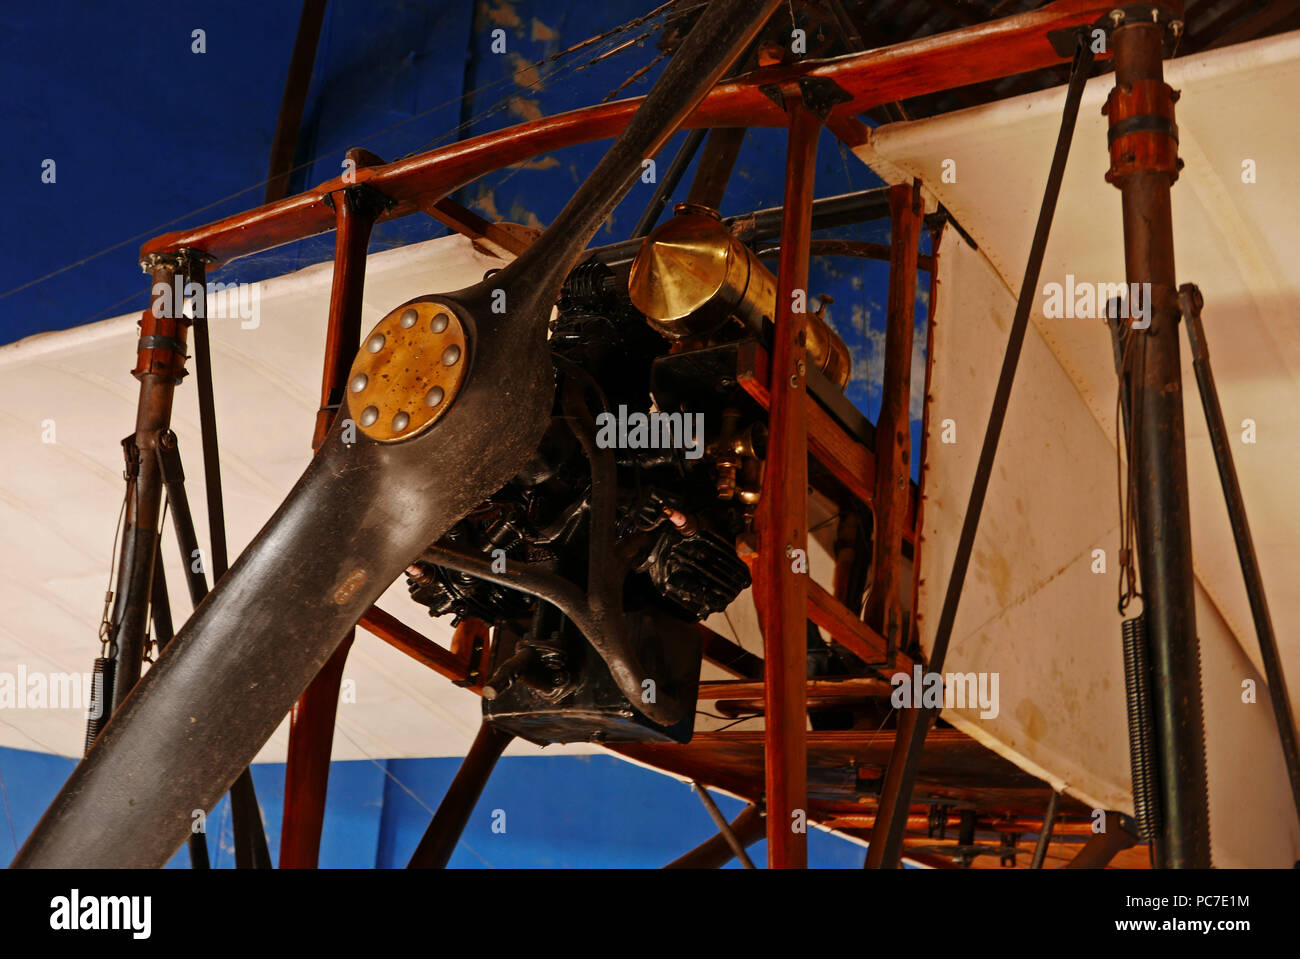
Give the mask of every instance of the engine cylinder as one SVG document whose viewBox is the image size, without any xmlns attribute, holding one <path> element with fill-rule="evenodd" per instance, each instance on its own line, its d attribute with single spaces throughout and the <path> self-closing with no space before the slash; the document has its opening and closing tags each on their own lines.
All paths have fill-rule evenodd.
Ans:
<svg viewBox="0 0 1300 959">
<path fill-rule="evenodd" d="M 772 322 L 776 309 L 777 279 L 744 244 L 731 233 L 715 209 L 681 202 L 675 209 L 675 216 L 651 232 L 643 242 L 629 272 L 629 295 L 633 304 L 659 333 L 672 340 L 711 335 L 734 315 L 753 333 L 762 339 L 765 324 Z M 822 318 L 810 312 L 804 316 L 807 328 L 806 345 L 808 360 L 843 389 L 852 374 L 849 353 L 841 338 Z"/>
</svg>

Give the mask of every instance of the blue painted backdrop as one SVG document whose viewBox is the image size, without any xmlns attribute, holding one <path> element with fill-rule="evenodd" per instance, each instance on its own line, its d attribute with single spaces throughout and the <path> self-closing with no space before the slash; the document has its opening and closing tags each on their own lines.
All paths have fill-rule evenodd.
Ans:
<svg viewBox="0 0 1300 959">
<path fill-rule="evenodd" d="M 490 780 L 450 862 L 452 868 L 540 867 L 545 868 L 660 867 L 717 832 L 698 797 L 681 782 L 606 755 L 579 757 L 524 757 L 503 759 Z M 458 766 L 457 758 L 338 762 L 332 764 L 320 862 L 323 867 L 404 868 Z M 6 824 L 0 828 L 0 862 L 9 862 L 75 765 L 71 759 L 0 747 L 0 798 L 4 801 Z M 284 778 L 284 764 L 254 765 L 254 779 L 274 860 L 278 860 Z M 813 867 L 860 868 L 864 847 L 812 828 L 809 834 L 809 859 Z M 223 799 L 207 818 L 208 846 L 214 867 L 233 868 L 233 841 L 228 799 Z M 713 797 L 725 815 L 732 819 L 744 807 L 740 801 L 715 793 Z M 749 852 L 757 865 L 766 862 L 765 842 L 758 842 Z M 170 864 L 174 868 L 189 868 L 188 852 L 181 850 Z"/>
<path fill-rule="evenodd" d="M 228 0 L 218 8 L 188 8 L 158 0 L 116 6 L 48 0 L 39 4 L 7 4 L 0 12 L 0 87 L 9 92 L 0 106 L 9 147 L 0 154 L 0 176 L 8 187 L 0 246 L 0 344 L 145 308 L 148 288 L 137 266 L 138 247 L 150 236 L 215 219 L 261 204 L 271 143 L 299 14 L 298 4 Z M 345 150 L 361 145 L 389 160 L 528 119 L 599 102 L 658 54 L 649 27 L 627 29 L 566 57 L 555 54 L 650 11 L 651 0 L 402 3 L 397 0 L 331 0 L 317 55 L 291 190 L 337 176 Z M 680 784 L 611 759 L 506 760 L 486 795 L 455 864 L 659 864 L 711 832 L 701 807 Z M 325 860 L 333 865 L 391 865 L 403 862 L 455 766 L 449 759 L 334 766 Z M 826 315 L 851 348 L 855 369 L 848 396 L 873 420 L 878 415 L 887 266 L 860 260 L 816 259 L 809 291 L 834 297 Z M 605 149 L 600 143 L 565 150 L 490 176 L 460 192 L 457 199 L 487 217 L 540 225 L 550 222 Z M 0 834 L 0 852 L 23 837 L 71 766 L 66 760 L 0 749 L 8 830 Z M 752 130 L 722 208 L 727 215 L 781 204 L 783 132 Z M 248 282 L 330 259 L 333 239 L 326 235 L 235 262 L 214 277 Z M 879 185 L 879 180 L 826 134 L 817 157 L 817 195 L 824 196 Z M 442 235 L 446 230 L 424 216 L 379 225 L 370 247 L 376 251 Z M 638 183 L 593 242 L 624 239 L 655 187 Z M 282 767 L 257 768 L 269 828 L 277 833 Z M 824 864 L 857 864 L 858 848 L 816 834 L 813 857 Z M 509 839 L 483 830 L 482 809 L 506 808 Z M 836 235 L 884 242 L 889 228 L 885 223 L 842 229 Z M 661 63 L 615 95 L 643 94 L 657 76 Z M 924 341 L 925 282 L 918 298 L 918 337 Z M 506 53 L 492 53 L 492 30 L 505 30 Z M 682 140 L 679 135 L 658 159 L 662 170 Z"/>
</svg>

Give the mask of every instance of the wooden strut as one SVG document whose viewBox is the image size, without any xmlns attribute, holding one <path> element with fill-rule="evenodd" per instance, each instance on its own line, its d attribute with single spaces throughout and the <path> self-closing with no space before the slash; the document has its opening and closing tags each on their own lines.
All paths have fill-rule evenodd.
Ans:
<svg viewBox="0 0 1300 959">
<path fill-rule="evenodd" d="M 872 578 L 864 619 L 877 632 L 885 637 L 890 656 L 899 648 L 903 630 L 903 613 L 900 595 L 902 548 L 909 497 L 911 466 L 911 385 L 919 238 L 923 220 L 923 206 L 919 180 L 890 188 L 891 250 L 886 323 L 886 340 L 881 409 L 876 428 L 876 481 L 873 505 L 874 519 Z"/>
<path fill-rule="evenodd" d="M 771 402 L 768 446 L 758 524 L 759 542 L 755 593 L 764 645 L 765 703 L 765 782 L 769 868 L 806 868 L 807 860 L 806 636 L 807 632 L 807 456 L 805 328 L 814 167 L 821 122 L 797 95 L 788 97 L 789 125 L 774 340 L 769 387 Z"/>
<path fill-rule="evenodd" d="M 318 863 L 338 699 L 347 655 L 356 636 L 352 629 L 291 710 L 280 853 L 280 868 L 315 868 Z M 381 206 L 368 200 L 363 192 L 342 190 L 333 196 L 337 223 L 334 265 L 322 376 L 321 400 L 311 444 L 314 452 L 324 440 L 342 402 L 351 360 L 361 340 L 361 313 L 367 253 L 372 228 Z M 360 167 L 366 164 L 368 156 L 349 154 Z"/>
</svg>

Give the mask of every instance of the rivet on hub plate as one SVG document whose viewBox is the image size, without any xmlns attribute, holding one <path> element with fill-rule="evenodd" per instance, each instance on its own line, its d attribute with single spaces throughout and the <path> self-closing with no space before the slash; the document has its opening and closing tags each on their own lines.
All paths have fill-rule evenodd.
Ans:
<svg viewBox="0 0 1300 959">
<path fill-rule="evenodd" d="M 386 341 L 386 337 L 380 333 L 376 333 L 367 340 L 366 348 L 370 353 L 375 354 L 384 348 Z"/>
<path fill-rule="evenodd" d="M 364 427 L 372 426 L 378 419 L 378 409 L 374 406 L 368 406 L 363 411 L 359 419 L 360 425 Z"/>
</svg>

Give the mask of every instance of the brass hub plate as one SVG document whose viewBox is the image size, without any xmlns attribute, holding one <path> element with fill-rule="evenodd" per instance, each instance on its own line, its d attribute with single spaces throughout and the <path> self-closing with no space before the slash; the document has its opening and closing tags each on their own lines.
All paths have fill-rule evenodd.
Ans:
<svg viewBox="0 0 1300 959">
<path fill-rule="evenodd" d="M 350 372 L 346 387 L 349 415 L 365 435 L 379 442 L 392 442 L 417 436 L 438 420 L 452 404 L 465 378 L 469 359 L 465 329 L 449 305 L 428 301 L 404 304 L 383 318 L 365 338 Z"/>
</svg>

